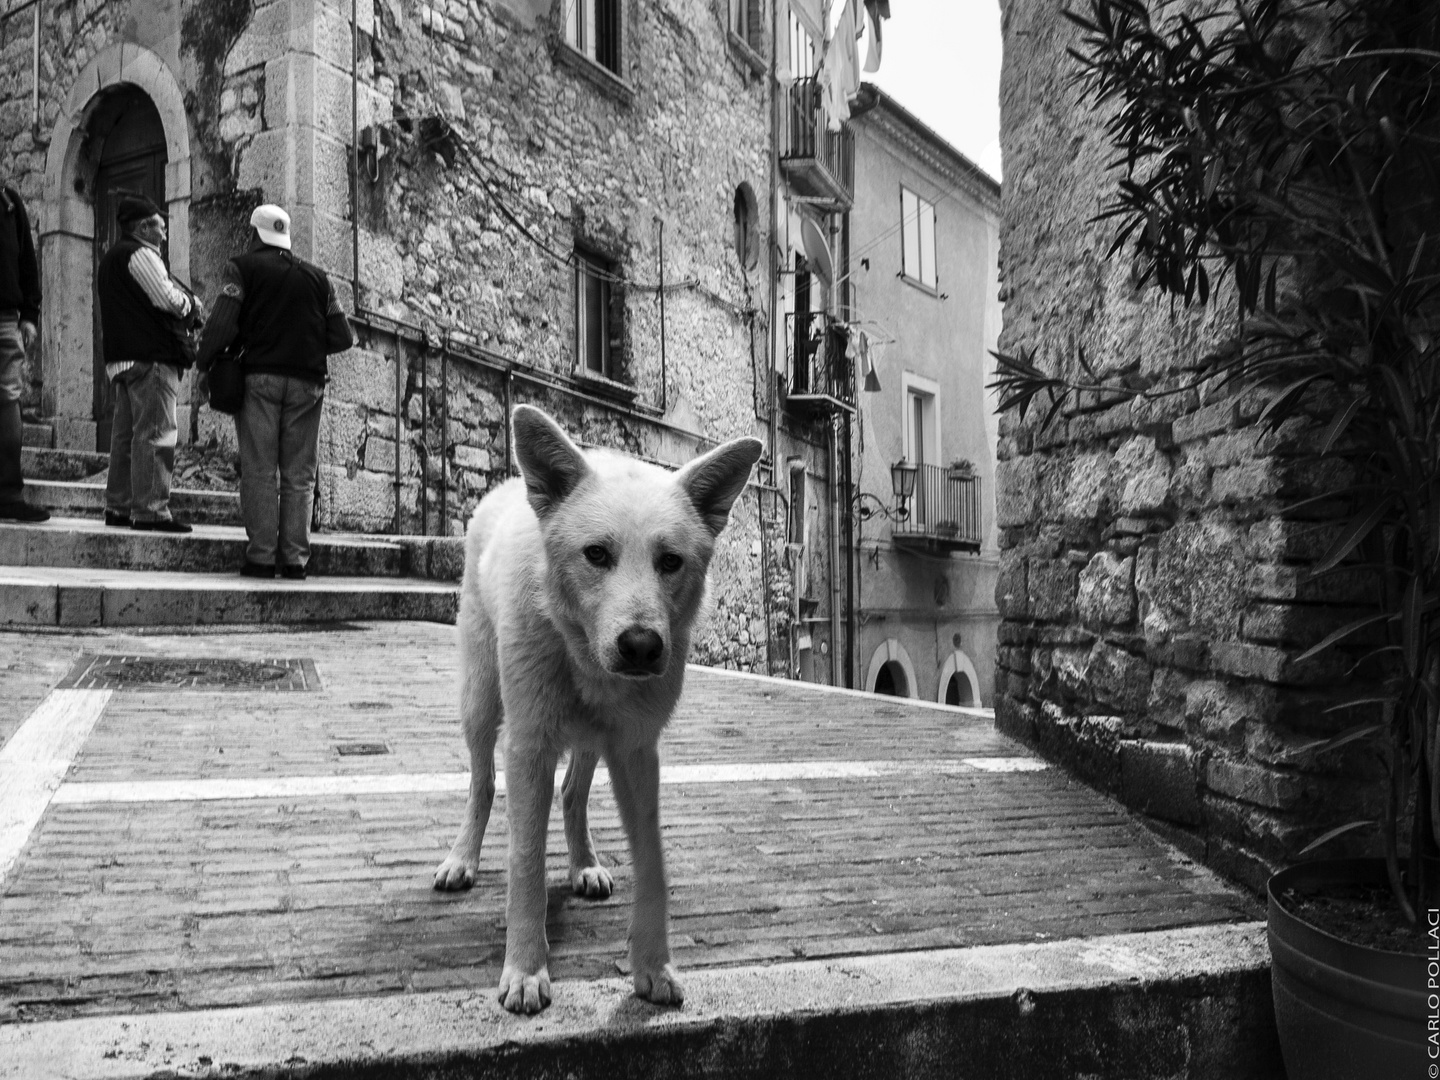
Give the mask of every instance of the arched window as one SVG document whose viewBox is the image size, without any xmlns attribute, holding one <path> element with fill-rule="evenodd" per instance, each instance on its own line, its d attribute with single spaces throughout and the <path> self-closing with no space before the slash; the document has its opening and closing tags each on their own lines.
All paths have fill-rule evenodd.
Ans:
<svg viewBox="0 0 1440 1080">
<path fill-rule="evenodd" d="M 744 271 L 752 271 L 758 263 L 760 248 L 758 229 L 758 204 L 753 190 L 749 182 L 743 182 L 735 189 L 734 206 L 734 240 L 737 256 Z"/>
</svg>

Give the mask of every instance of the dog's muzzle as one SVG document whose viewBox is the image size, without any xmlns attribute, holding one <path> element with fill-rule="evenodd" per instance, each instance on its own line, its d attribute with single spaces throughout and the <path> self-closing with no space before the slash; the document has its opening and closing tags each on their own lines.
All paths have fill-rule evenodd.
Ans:
<svg viewBox="0 0 1440 1080">
<path fill-rule="evenodd" d="M 619 663 L 615 673 L 632 676 L 649 676 L 662 674 L 665 667 L 665 647 L 660 635 L 650 628 L 634 625 L 621 632 L 616 642 Z"/>
</svg>

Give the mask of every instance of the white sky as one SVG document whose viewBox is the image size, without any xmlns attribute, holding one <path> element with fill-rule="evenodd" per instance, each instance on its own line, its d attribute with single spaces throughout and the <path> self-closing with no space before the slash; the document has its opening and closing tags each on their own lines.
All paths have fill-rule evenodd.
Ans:
<svg viewBox="0 0 1440 1080">
<path fill-rule="evenodd" d="M 891 18 L 884 24 L 882 62 L 878 71 L 861 77 L 876 84 L 997 180 L 1002 176 L 999 137 L 999 82 L 1001 61 L 1000 0 L 890 0 Z M 861 59 L 863 64 L 869 43 L 861 41 Z"/>
</svg>

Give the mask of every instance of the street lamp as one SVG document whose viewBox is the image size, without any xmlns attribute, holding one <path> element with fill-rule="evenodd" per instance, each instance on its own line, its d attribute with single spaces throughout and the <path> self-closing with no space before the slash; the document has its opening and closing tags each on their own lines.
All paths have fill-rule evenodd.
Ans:
<svg viewBox="0 0 1440 1080">
<path fill-rule="evenodd" d="M 877 515 L 902 522 L 909 518 L 908 502 L 913 497 L 918 470 L 918 466 L 910 463 L 903 457 L 891 466 L 892 493 L 896 501 L 894 510 L 873 493 L 861 491 L 854 495 L 851 501 L 851 514 L 857 521 L 864 522 Z"/>
</svg>

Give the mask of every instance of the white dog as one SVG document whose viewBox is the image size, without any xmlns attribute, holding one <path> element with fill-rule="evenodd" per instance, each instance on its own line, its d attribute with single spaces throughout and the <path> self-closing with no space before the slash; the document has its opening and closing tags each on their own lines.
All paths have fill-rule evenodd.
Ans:
<svg viewBox="0 0 1440 1080">
<path fill-rule="evenodd" d="M 681 693 L 692 625 L 701 606 L 713 545 L 763 448 L 758 439 L 743 437 L 716 448 L 675 473 L 606 451 L 584 452 L 540 409 L 518 405 L 513 414 L 514 447 L 522 475 L 484 497 L 469 523 L 458 627 L 461 647 L 461 720 L 471 756 L 470 792 L 462 829 L 434 878 L 435 889 L 454 890 L 472 886 L 495 792 L 494 752 L 502 720 L 508 722 L 505 761 L 510 836 L 506 951 L 498 996 L 508 1011 L 535 1013 L 550 1003 L 544 853 L 556 766 L 563 751 L 572 751 L 561 791 L 572 886 L 578 895 L 603 899 L 611 893 L 612 879 L 597 857 L 588 826 L 587 801 L 597 759 L 603 755 L 630 847 L 636 880 L 629 945 L 634 991 L 651 1002 L 679 1004 L 684 994 L 669 957 L 668 896 L 660 835 L 658 739 Z"/>
</svg>

